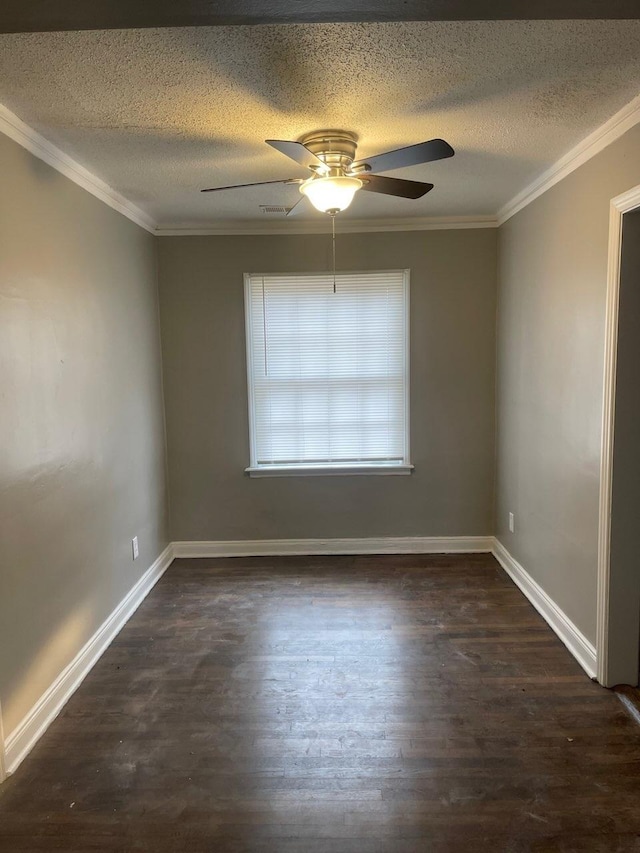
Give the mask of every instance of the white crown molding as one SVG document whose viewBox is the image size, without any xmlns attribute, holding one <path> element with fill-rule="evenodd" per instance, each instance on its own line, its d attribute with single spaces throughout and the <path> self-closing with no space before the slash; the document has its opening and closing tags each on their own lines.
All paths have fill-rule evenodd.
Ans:
<svg viewBox="0 0 640 853">
<path fill-rule="evenodd" d="M 42 160 L 79 186 L 109 206 L 151 233 L 156 232 L 156 223 L 150 216 L 119 193 L 29 126 L 2 104 L 0 104 L 0 131 L 34 155 Z"/>
<path fill-rule="evenodd" d="M 591 679 L 595 678 L 597 670 L 596 649 L 564 612 L 522 566 L 513 557 L 499 540 L 494 540 L 493 554 L 502 567 L 573 655 Z"/>
<path fill-rule="evenodd" d="M 176 558 L 217 558 L 221 557 L 335 555 L 470 553 L 488 553 L 492 551 L 493 536 L 459 536 L 455 537 L 393 537 L 371 538 L 261 540 L 217 541 L 178 541 L 173 543 L 173 553 Z"/>
<path fill-rule="evenodd" d="M 55 718 L 109 645 L 164 573 L 173 560 L 173 549 L 170 543 L 146 572 L 142 576 L 107 619 L 44 693 L 14 730 L 7 735 L 5 742 L 5 768 L 7 775 L 14 772 Z"/>
<path fill-rule="evenodd" d="M 638 96 L 616 113 L 611 118 L 581 141 L 515 196 L 498 211 L 497 218 L 498 226 L 502 224 L 560 181 L 603 150 L 640 122 L 640 96 Z"/>
<path fill-rule="evenodd" d="M 316 220 L 300 222 L 286 221 L 258 223 L 254 221 L 221 223 L 209 226 L 197 225 L 158 225 L 155 231 L 157 236 L 209 236 L 297 234 L 331 234 L 329 220 L 320 216 Z M 497 218 L 491 214 L 477 216 L 452 216 L 408 219 L 342 220 L 338 219 L 336 230 L 340 233 L 388 232 L 498 228 Z"/>
</svg>

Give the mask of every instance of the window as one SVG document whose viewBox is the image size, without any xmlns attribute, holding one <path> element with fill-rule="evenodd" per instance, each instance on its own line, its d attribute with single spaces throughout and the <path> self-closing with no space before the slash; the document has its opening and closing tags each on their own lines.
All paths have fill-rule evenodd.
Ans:
<svg viewBox="0 0 640 853">
<path fill-rule="evenodd" d="M 251 456 L 249 472 L 252 476 L 328 473 L 410 473 L 408 429 L 408 322 L 409 274 L 407 270 L 336 274 L 335 293 L 333 274 L 249 274 L 245 276 L 245 297 Z"/>
</svg>

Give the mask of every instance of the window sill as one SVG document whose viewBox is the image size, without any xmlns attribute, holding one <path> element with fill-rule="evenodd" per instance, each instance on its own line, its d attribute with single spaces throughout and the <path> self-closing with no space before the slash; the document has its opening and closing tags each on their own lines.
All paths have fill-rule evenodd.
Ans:
<svg viewBox="0 0 640 853">
<path fill-rule="evenodd" d="M 359 465 L 354 465 L 274 466 L 249 467 L 244 470 L 251 478 L 280 477 L 335 476 L 370 475 L 410 475 L 415 467 L 410 464 L 378 465 L 374 464 Z"/>
</svg>

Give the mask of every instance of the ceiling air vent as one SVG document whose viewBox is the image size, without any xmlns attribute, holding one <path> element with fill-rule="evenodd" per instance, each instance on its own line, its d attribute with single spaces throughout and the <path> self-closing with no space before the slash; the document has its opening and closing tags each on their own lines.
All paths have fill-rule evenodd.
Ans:
<svg viewBox="0 0 640 853">
<path fill-rule="evenodd" d="M 279 205 L 268 205 L 262 204 L 258 206 L 262 212 L 266 214 L 273 214 L 286 215 L 291 208 L 285 206 Z"/>
</svg>

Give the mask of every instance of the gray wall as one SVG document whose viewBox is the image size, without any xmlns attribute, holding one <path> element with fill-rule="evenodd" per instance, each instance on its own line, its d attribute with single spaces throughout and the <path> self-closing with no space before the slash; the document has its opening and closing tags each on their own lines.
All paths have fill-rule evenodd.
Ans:
<svg viewBox="0 0 640 853">
<path fill-rule="evenodd" d="M 610 564 L 611 571 L 610 592 L 610 612 L 615 615 L 609 622 L 610 630 L 608 652 L 620 673 L 638 672 L 638 642 L 640 638 L 640 613 L 637 608 L 640 597 L 640 560 L 638 556 L 638 522 L 640 518 L 640 209 L 623 215 L 623 225 L 620 282 L 618 334 L 613 451 Z M 613 679 L 617 679 L 616 673 L 609 673 Z"/>
<path fill-rule="evenodd" d="M 251 479 L 242 472 L 249 462 L 249 449 L 243 295 L 243 272 L 327 270 L 330 263 L 330 235 L 165 237 L 159 240 L 160 295 L 171 498 L 171 531 L 173 540 L 227 540 L 330 537 L 461 535 L 492 534 L 493 520 L 496 232 L 491 229 L 337 235 L 337 265 L 344 269 L 411 268 L 411 445 L 415 472 L 409 477 L 372 476 Z"/>
<path fill-rule="evenodd" d="M 595 639 L 598 507 L 603 378 L 605 306 L 610 199 L 640 183 L 640 126 L 635 127 L 506 222 L 499 232 L 497 481 L 496 516 L 497 535 L 506 547 L 593 643 Z M 516 533 L 508 532 L 508 511 L 516 513 Z"/>
<path fill-rule="evenodd" d="M 164 445 L 155 245 L 153 237 L 0 134 L 0 402 L 0 697 L 7 736 L 159 554 L 167 542 Z M 138 533 L 141 559 L 132 563 L 130 539 Z"/>
</svg>

